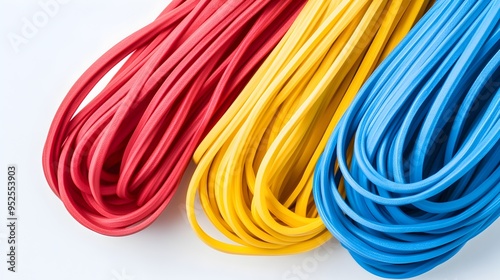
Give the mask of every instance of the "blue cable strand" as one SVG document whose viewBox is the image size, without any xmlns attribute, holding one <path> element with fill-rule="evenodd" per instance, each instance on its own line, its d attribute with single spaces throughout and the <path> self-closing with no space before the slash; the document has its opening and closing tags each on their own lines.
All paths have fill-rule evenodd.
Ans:
<svg viewBox="0 0 500 280">
<path fill-rule="evenodd" d="M 359 264 L 375 275 L 390 278 L 405 278 L 417 276 L 428 271 L 452 257 L 471 239 L 491 225 L 500 215 L 500 0 L 441 1 L 437 2 L 370 77 L 336 127 L 316 167 L 313 190 L 318 212 L 328 228 Z M 338 191 L 342 183 L 345 190 L 345 197 Z M 352 149 L 352 158 L 347 159 L 350 145 Z"/>
</svg>

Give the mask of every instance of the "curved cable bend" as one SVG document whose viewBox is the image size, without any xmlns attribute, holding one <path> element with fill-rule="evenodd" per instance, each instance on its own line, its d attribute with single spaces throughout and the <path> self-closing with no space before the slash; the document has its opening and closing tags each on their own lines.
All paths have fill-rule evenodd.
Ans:
<svg viewBox="0 0 500 280">
<path fill-rule="evenodd" d="M 312 173 L 317 160 L 333 127 L 364 81 L 382 59 L 409 30 L 428 7 L 430 1 L 369 0 L 357 1 L 344 0 L 340 1 L 309 1 L 288 32 L 221 119 L 207 135 L 196 151 L 194 158 L 198 164 L 189 186 L 186 205 L 189 221 L 200 238 L 212 247 L 225 252 L 243 254 L 272 255 L 296 253 L 310 250 L 326 242 L 331 236 L 318 216 L 312 195 Z M 214 238 L 200 226 L 196 214 L 197 194 L 204 213 L 214 227 L 230 240 L 226 241 Z"/>
<path fill-rule="evenodd" d="M 497 82 L 500 77 L 500 0 L 490 1 L 438 1 L 417 25 L 369 78 L 335 129 L 316 167 L 313 191 L 319 214 L 329 230 L 365 269 L 381 277 L 406 278 L 419 275 L 446 261 L 459 251 L 466 242 L 484 230 L 500 216 L 500 90 Z M 345 187 L 345 194 L 339 191 L 339 187 Z"/>
<path fill-rule="evenodd" d="M 131 234 L 143 229 L 155 220 L 167 205 L 175 191 L 198 143 L 229 106 L 262 62 L 283 36 L 305 3 L 305 0 L 261 1 L 225 0 L 174 0 L 155 21 L 121 41 L 95 62 L 72 87 L 57 111 L 49 131 L 43 154 L 43 167 L 49 185 L 75 219 L 88 228 L 102 234 L 117 236 Z M 85 106 L 78 110 L 85 98 L 98 82 L 123 59 L 124 64 L 100 93 Z"/>
</svg>

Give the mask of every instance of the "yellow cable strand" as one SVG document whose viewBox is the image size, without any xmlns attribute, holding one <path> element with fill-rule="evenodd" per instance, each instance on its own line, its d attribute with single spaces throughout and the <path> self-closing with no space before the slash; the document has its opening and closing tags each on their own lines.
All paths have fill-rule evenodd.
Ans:
<svg viewBox="0 0 500 280">
<path fill-rule="evenodd" d="M 213 248 L 229 253 L 267 255 L 289 254 L 307 251 L 320 246 L 331 237 L 317 214 L 312 195 L 312 178 L 314 167 L 333 129 L 363 83 L 382 60 L 405 35 L 429 6 L 429 0 L 410 1 L 406 0 L 339 0 L 335 1 L 311 0 L 305 7 L 286 35 L 257 72 L 230 108 L 201 143 L 194 156 L 197 166 L 188 189 L 186 207 L 189 220 L 194 230 L 201 239 Z M 197 194 L 204 212 L 215 228 L 233 242 L 221 241 L 211 236 L 199 225 L 195 212 Z"/>
</svg>

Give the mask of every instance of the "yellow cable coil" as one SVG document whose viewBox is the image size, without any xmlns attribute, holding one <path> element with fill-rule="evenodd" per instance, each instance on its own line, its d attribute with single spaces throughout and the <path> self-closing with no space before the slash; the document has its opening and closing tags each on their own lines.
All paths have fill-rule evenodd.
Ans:
<svg viewBox="0 0 500 280">
<path fill-rule="evenodd" d="M 310 250 L 321 245 L 331 237 L 319 217 L 312 197 L 312 181 L 314 167 L 334 127 L 364 82 L 383 59 L 409 31 L 430 5 L 430 1 L 376 0 L 313 0 L 308 2 L 294 24 L 226 113 L 201 143 L 194 156 L 197 166 L 189 186 L 186 206 L 189 221 L 199 237 L 213 248 L 229 253 L 267 255 L 291 254 Z M 215 228 L 232 241 L 221 241 L 211 236 L 199 225 L 195 211 L 197 193 L 203 210 Z"/>
</svg>

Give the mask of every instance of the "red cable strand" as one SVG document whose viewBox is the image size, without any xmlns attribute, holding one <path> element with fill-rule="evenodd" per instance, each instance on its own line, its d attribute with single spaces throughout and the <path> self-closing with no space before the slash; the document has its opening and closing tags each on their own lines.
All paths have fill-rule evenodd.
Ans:
<svg viewBox="0 0 500 280">
<path fill-rule="evenodd" d="M 49 131 L 43 154 L 43 167 L 49 185 L 75 219 L 88 228 L 102 234 L 114 236 L 128 235 L 144 229 L 158 217 L 173 196 L 196 147 L 204 136 L 226 110 L 266 57 L 284 35 L 305 3 L 305 0 L 263 1 L 246 1 L 174 0 L 155 21 L 123 40 L 98 59 L 74 84 L 58 109 Z M 101 92 L 77 113 L 78 108 L 97 83 L 114 67 L 126 58 L 125 63 Z"/>
</svg>

